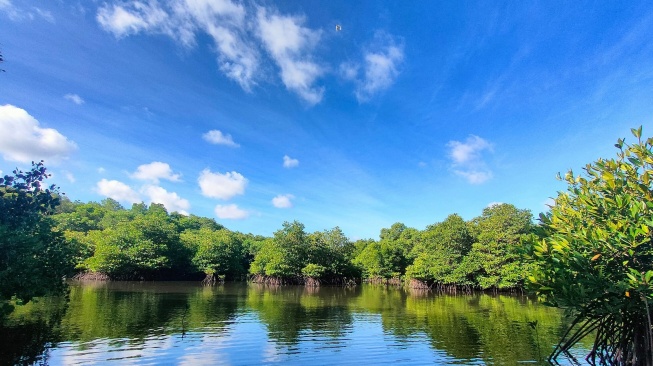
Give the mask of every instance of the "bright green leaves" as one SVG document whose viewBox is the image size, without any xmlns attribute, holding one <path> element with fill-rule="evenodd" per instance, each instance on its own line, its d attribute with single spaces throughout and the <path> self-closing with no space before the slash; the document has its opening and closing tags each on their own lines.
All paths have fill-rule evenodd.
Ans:
<svg viewBox="0 0 653 366">
<path fill-rule="evenodd" d="M 559 194 L 549 215 L 541 217 L 544 239 L 534 238 L 527 240 L 530 254 L 537 263 L 537 269 L 529 279 L 533 288 L 543 300 L 588 316 L 630 309 L 633 301 L 640 301 L 641 297 L 652 298 L 653 290 L 650 281 L 653 276 L 653 245 L 651 241 L 651 227 L 653 223 L 653 190 L 651 176 L 653 172 L 653 139 L 641 140 L 642 127 L 631 130 L 638 142 L 629 146 L 620 138 L 615 145 L 619 150 L 616 159 L 600 159 L 585 167 L 586 179 L 566 180 L 569 184 L 567 191 Z M 565 177 L 573 175 L 570 171 Z"/>
<path fill-rule="evenodd" d="M 215 230 L 209 227 L 202 227 L 197 230 L 186 230 L 180 236 L 181 242 L 194 254 L 192 258 L 192 263 L 194 267 L 208 275 L 216 274 L 231 279 L 244 275 L 246 271 L 243 265 L 243 259 L 245 250 L 241 238 L 236 234 L 225 229 Z"/>
<path fill-rule="evenodd" d="M 354 246 L 339 228 L 309 234 L 305 233 L 303 224 L 296 222 L 285 222 L 282 229 L 278 230 L 272 239 L 265 241 L 257 253 L 250 267 L 250 273 L 254 275 L 260 275 L 290 279 L 309 277 L 316 279 L 329 280 L 357 277 L 358 275 L 350 260 L 355 250 Z"/>
</svg>

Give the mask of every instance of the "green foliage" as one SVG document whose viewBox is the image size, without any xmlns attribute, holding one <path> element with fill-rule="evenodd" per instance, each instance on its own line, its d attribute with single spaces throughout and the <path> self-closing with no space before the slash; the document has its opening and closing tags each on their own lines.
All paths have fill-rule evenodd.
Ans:
<svg viewBox="0 0 653 366">
<path fill-rule="evenodd" d="M 187 230 L 180 235 L 181 242 L 194 253 L 192 260 L 192 264 L 199 270 L 208 275 L 214 274 L 227 276 L 229 278 L 237 278 L 245 273 L 242 258 L 244 255 L 244 250 L 240 236 L 225 229 L 215 230 L 209 227 L 203 227 L 197 230 Z"/>
<path fill-rule="evenodd" d="M 360 273 L 351 263 L 351 259 L 355 249 L 354 245 L 344 234 L 340 228 L 336 227 L 322 232 L 315 232 L 309 236 L 309 243 L 308 262 L 309 262 L 325 269 L 318 276 L 312 275 L 308 277 L 328 279 L 348 278 L 359 277 Z M 307 276 L 303 269 L 302 273 Z"/>
<path fill-rule="evenodd" d="M 354 264 L 361 268 L 363 277 L 368 279 L 380 277 L 381 278 L 389 278 L 391 274 L 387 267 L 383 256 L 381 252 L 381 245 L 376 241 L 370 241 L 367 245 L 354 260 Z"/>
<path fill-rule="evenodd" d="M 484 289 L 491 288 L 503 289 L 516 287 L 522 284 L 529 271 L 530 265 L 522 260 L 521 254 L 521 240 L 525 238 L 533 231 L 532 216 L 529 210 L 521 210 L 510 204 L 498 204 L 485 208 L 482 215 L 471 222 L 471 229 L 476 239 L 469 252 L 461 264 L 461 269 L 468 278 L 472 277 L 478 286 Z"/>
<path fill-rule="evenodd" d="M 364 278 L 399 278 L 404 275 L 407 266 L 411 263 L 410 256 L 411 250 L 419 235 L 419 231 L 415 229 L 406 227 L 403 223 L 395 223 L 389 228 L 383 228 L 380 233 L 380 240 L 377 242 L 369 241 L 363 250 L 354 258 L 353 263 L 361 269 Z M 360 243 L 358 248 L 354 247 L 358 252 L 360 249 Z"/>
<path fill-rule="evenodd" d="M 187 268 L 191 253 L 181 244 L 177 228 L 163 207 L 153 204 L 150 209 L 128 221 L 118 221 L 115 226 L 99 230 L 89 231 L 86 237 L 77 238 L 92 247 L 93 255 L 83 261 L 82 267 L 94 272 L 105 273 L 114 278 L 150 278 L 162 270 L 175 270 L 182 271 Z M 68 237 L 72 238 L 75 236 L 68 233 Z"/>
<path fill-rule="evenodd" d="M 345 278 L 353 278 L 359 275 L 357 268 L 350 262 L 355 247 L 338 227 L 321 232 L 316 232 L 309 235 L 304 232 L 304 226 L 296 221 L 292 223 L 285 222 L 282 229 L 276 232 L 273 239 L 263 241 L 255 256 L 250 268 L 250 274 L 293 279 L 304 277 L 310 277 L 321 280 L 334 281 Z"/>
<path fill-rule="evenodd" d="M 597 328 L 596 351 L 590 356 L 604 362 L 619 364 L 653 364 L 653 355 L 649 303 L 653 298 L 653 243 L 653 138 L 642 140 L 640 128 L 632 131 L 638 142 L 628 146 L 621 138 L 616 145 L 618 151 L 616 159 L 600 159 L 584 167 L 585 174 L 576 176 L 571 170 L 562 178 L 568 185 L 567 191 L 559 193 L 549 214 L 540 216 L 542 233 L 540 237 L 533 236 L 530 240 L 529 253 L 538 264 L 529 280 L 539 297 L 548 304 L 564 308 L 571 312 L 579 323 L 585 322 L 588 329 Z"/>
<path fill-rule="evenodd" d="M 327 270 L 327 268 L 318 264 L 310 263 L 303 268 L 302 269 L 302 274 L 307 277 L 315 278 L 319 278 L 323 277 Z"/>
<path fill-rule="evenodd" d="M 53 230 L 54 224 L 50 217 L 59 203 L 59 189 L 53 185 L 45 187 L 45 181 L 49 176 L 42 162 L 32 164 L 31 171 L 14 170 L 13 175 L 5 175 L 0 182 L 0 300 L 5 300 L 14 296 L 23 301 L 29 301 L 32 297 L 60 293 L 66 288 L 62 278 L 72 271 L 72 253 L 62 234 Z"/>
<path fill-rule="evenodd" d="M 444 284 L 463 284 L 464 279 L 458 276 L 458 267 L 464 255 L 469 251 L 474 239 L 471 234 L 467 224 L 458 214 L 451 214 L 443 222 L 428 226 L 421 234 L 411 253 L 411 257 L 415 258 L 413 262 L 406 270 L 406 277 L 428 282 L 432 282 Z"/>
<path fill-rule="evenodd" d="M 291 223 L 287 222 L 283 222 L 283 228 L 275 232 L 273 239 L 265 242 L 256 255 L 250 267 L 250 273 L 283 278 L 299 277 L 308 257 L 308 240 L 307 235 L 304 230 L 304 225 L 296 221 Z"/>
</svg>

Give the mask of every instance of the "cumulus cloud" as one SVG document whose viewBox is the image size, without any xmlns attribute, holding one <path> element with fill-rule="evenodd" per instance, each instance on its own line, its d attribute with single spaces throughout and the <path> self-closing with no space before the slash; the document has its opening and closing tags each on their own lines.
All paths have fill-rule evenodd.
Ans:
<svg viewBox="0 0 653 366">
<path fill-rule="evenodd" d="M 295 197 L 291 194 L 281 194 L 279 195 L 278 195 L 272 199 L 272 204 L 277 208 L 289 208 L 293 207 L 292 199 Z"/>
<path fill-rule="evenodd" d="M 283 158 L 283 167 L 288 169 L 296 167 L 299 165 L 299 160 L 292 158 L 287 155 L 286 154 Z"/>
<path fill-rule="evenodd" d="M 115 180 L 103 179 L 96 184 L 96 191 L 101 195 L 117 200 L 117 201 L 133 203 L 141 202 L 141 199 L 137 192 L 135 191 L 125 183 Z"/>
<path fill-rule="evenodd" d="M 63 96 L 65 97 L 64 98 L 78 105 L 80 105 L 84 103 L 85 101 L 79 95 L 75 94 L 67 94 Z"/>
<path fill-rule="evenodd" d="M 399 68 L 404 59 L 404 55 L 403 46 L 396 41 L 392 36 L 382 32 L 377 32 L 374 42 L 364 53 L 362 63 L 354 63 L 350 62 L 341 64 L 339 69 L 341 76 L 345 79 L 354 81 L 356 85 L 355 95 L 360 102 L 365 102 L 380 92 L 389 88 L 394 82 L 399 74 Z"/>
<path fill-rule="evenodd" d="M 310 52 L 318 43 L 321 35 L 320 31 L 312 30 L 303 26 L 305 19 L 301 17 L 286 16 L 272 12 L 268 12 L 265 8 L 259 7 L 257 13 L 258 34 L 265 47 L 281 70 L 281 78 L 286 88 L 294 92 L 311 105 L 318 104 L 322 99 L 325 88 L 314 86 L 315 80 L 324 73 L 324 69 L 310 58 Z"/>
<path fill-rule="evenodd" d="M 217 205 L 215 208 L 215 213 L 218 218 L 223 219 L 236 219 L 234 220 L 244 219 L 249 216 L 249 212 L 245 210 L 241 209 L 235 204 L 231 204 L 227 205 Z"/>
<path fill-rule="evenodd" d="M 160 179 L 170 180 L 168 181 L 176 182 L 180 181 L 180 174 L 173 173 L 171 168 L 168 163 L 158 162 L 152 162 L 152 163 L 140 165 L 137 169 L 130 177 L 140 180 L 150 181 L 154 183 L 158 183 Z"/>
<path fill-rule="evenodd" d="M 203 195 L 207 197 L 222 199 L 223 200 L 227 200 L 235 196 L 244 194 L 248 180 L 243 176 L 235 171 L 223 173 L 212 173 L 209 169 L 205 169 L 200 174 L 198 181 Z"/>
<path fill-rule="evenodd" d="M 188 200 L 181 198 L 176 192 L 170 192 L 159 186 L 150 185 L 144 187 L 142 191 L 144 195 L 146 195 L 151 203 L 156 203 L 163 204 L 169 212 L 178 212 L 187 216 L 190 208 L 190 204 Z"/>
<path fill-rule="evenodd" d="M 491 143 L 480 137 L 474 135 L 470 135 L 465 142 L 455 141 L 451 141 L 446 145 L 449 149 L 449 156 L 452 161 L 452 166 L 454 173 L 465 178 L 470 184 L 481 184 L 492 178 L 493 175 L 483 158 L 483 152 L 492 152 L 493 147 Z"/>
<path fill-rule="evenodd" d="M 37 120 L 22 109 L 11 105 L 0 106 L 0 152 L 5 160 L 21 162 L 28 162 L 42 159 L 50 162 L 55 163 L 67 158 L 77 149 L 77 145 L 56 130 L 51 128 L 42 128 Z"/>
<path fill-rule="evenodd" d="M 233 147 L 239 147 L 240 145 L 234 142 L 232 136 L 229 134 L 224 134 L 218 130 L 211 130 L 206 133 L 202 136 L 204 140 L 213 144 L 223 145 Z"/>
</svg>

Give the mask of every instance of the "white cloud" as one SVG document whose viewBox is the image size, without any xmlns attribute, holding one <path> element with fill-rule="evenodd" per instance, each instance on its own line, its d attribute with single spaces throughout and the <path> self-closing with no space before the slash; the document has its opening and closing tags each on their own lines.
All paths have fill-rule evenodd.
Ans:
<svg viewBox="0 0 653 366">
<path fill-rule="evenodd" d="M 79 95 L 75 94 L 67 94 L 63 96 L 65 97 L 64 98 L 78 105 L 80 105 L 84 103 L 85 102 Z"/>
<path fill-rule="evenodd" d="M 153 29 L 164 23 L 167 19 L 168 15 L 156 2 L 150 1 L 146 3 L 139 1 L 133 1 L 125 4 L 125 6 L 115 5 L 110 6 L 106 4 L 99 8 L 96 19 L 105 30 L 111 32 L 117 37 L 121 37 L 132 34 L 135 34 L 142 30 L 146 30 Z"/>
<path fill-rule="evenodd" d="M 50 11 L 44 10 L 37 7 L 32 7 L 32 10 L 39 16 L 45 20 L 51 23 L 54 23 L 55 21 L 54 17 Z M 33 13 L 30 13 L 30 17 L 32 18 L 34 17 Z"/>
<path fill-rule="evenodd" d="M 9 0 L 0 0 L 0 12 L 5 12 L 11 21 L 33 20 L 37 18 L 41 18 L 49 22 L 54 23 L 55 20 L 50 11 L 43 10 L 37 7 L 31 7 L 31 10 L 21 9 L 17 7 Z"/>
<path fill-rule="evenodd" d="M 474 135 L 470 135 L 465 142 L 451 141 L 446 145 L 451 148 L 450 155 L 454 162 L 458 164 L 463 164 L 478 160 L 481 158 L 480 153 L 485 150 L 492 150 L 492 145 L 484 139 Z"/>
<path fill-rule="evenodd" d="M 491 202 L 485 207 L 489 208 L 491 207 L 500 205 L 504 204 L 504 202 L 500 202 L 494 201 L 492 202 Z"/>
<path fill-rule="evenodd" d="M 360 66 L 356 63 L 346 62 L 347 63 L 342 63 L 339 68 L 340 75 L 345 79 L 348 80 L 356 80 L 357 77 L 359 73 Z"/>
<path fill-rule="evenodd" d="M 211 130 L 206 133 L 202 136 L 205 140 L 211 143 L 233 147 L 239 147 L 240 145 L 234 142 L 232 136 L 229 134 L 224 134 L 218 130 Z"/>
<path fill-rule="evenodd" d="M 96 187 L 96 191 L 101 195 L 123 202 L 136 203 L 141 202 L 141 199 L 138 194 L 130 187 L 124 183 L 116 180 L 111 180 L 103 179 L 97 183 Z"/>
<path fill-rule="evenodd" d="M 353 80 L 356 84 L 355 94 L 359 102 L 367 101 L 380 92 L 387 89 L 393 84 L 399 73 L 399 67 L 402 63 L 404 59 L 404 55 L 403 46 L 399 44 L 389 35 L 382 32 L 377 32 L 374 43 L 364 54 L 362 64 L 348 62 L 340 65 L 340 73 L 343 78 L 349 80 Z"/>
<path fill-rule="evenodd" d="M 455 141 L 450 141 L 446 146 L 450 148 L 449 155 L 452 161 L 452 166 L 454 173 L 465 178 L 470 184 L 481 184 L 492 178 L 492 172 L 487 166 L 483 158 L 483 152 L 487 151 L 492 152 L 493 147 L 491 143 L 480 137 L 474 135 L 470 135 L 465 142 Z"/>
<path fill-rule="evenodd" d="M 71 172 L 65 171 L 64 170 L 64 175 L 69 182 L 71 183 L 75 183 L 76 181 L 75 177 L 74 176 Z"/>
<path fill-rule="evenodd" d="M 287 155 L 286 154 L 283 158 L 283 167 L 288 168 L 293 168 L 298 166 L 299 164 L 299 160 L 292 158 Z"/>
<path fill-rule="evenodd" d="M 156 203 L 163 204 L 169 212 L 178 212 L 187 216 L 190 208 L 190 204 L 188 200 L 181 198 L 176 192 L 170 192 L 159 186 L 150 185 L 143 188 L 142 192 L 149 198 L 150 203 Z"/>
<path fill-rule="evenodd" d="M 37 161 L 42 159 L 48 162 L 56 163 L 69 157 L 69 155 L 77 149 L 77 145 L 56 130 L 51 128 L 42 128 L 37 120 L 22 109 L 9 104 L 0 107 L 0 152 L 5 160 L 23 162 Z"/>
<path fill-rule="evenodd" d="M 292 199 L 295 197 L 291 194 L 280 194 L 282 195 L 278 195 L 272 199 L 272 204 L 277 208 L 289 208 L 293 207 Z"/>
<path fill-rule="evenodd" d="M 98 173 L 103 174 L 107 171 L 106 170 L 104 167 L 99 167 L 97 170 Z"/>
<path fill-rule="evenodd" d="M 230 204 L 228 205 L 217 205 L 215 208 L 215 213 L 218 218 L 223 219 L 236 219 L 234 220 L 244 219 L 249 216 L 249 212 L 245 210 L 238 208 L 238 206 L 234 204 Z"/>
<path fill-rule="evenodd" d="M 469 183 L 474 184 L 481 184 L 487 181 L 493 177 L 492 171 L 465 170 L 454 170 L 455 174 L 464 177 Z"/>
<path fill-rule="evenodd" d="M 244 90 L 249 91 L 256 83 L 256 75 L 260 63 L 257 49 L 247 37 L 247 26 L 244 7 L 229 0 L 169 0 L 161 4 L 151 0 L 146 3 L 142 1 L 132 1 L 124 2 L 119 5 L 105 5 L 100 8 L 96 17 L 102 28 L 119 38 L 141 32 L 164 34 L 179 42 L 187 48 L 195 44 L 196 33 L 202 31 L 210 36 L 215 43 L 220 70 L 229 78 L 239 83 Z"/>
<path fill-rule="evenodd" d="M 163 179 L 171 181 L 176 182 L 180 181 L 180 174 L 173 173 L 171 167 L 167 163 L 159 162 L 153 162 L 148 164 L 140 165 L 137 169 L 130 177 L 140 180 L 150 181 L 154 183 L 158 183 L 159 179 Z"/>
<path fill-rule="evenodd" d="M 9 18 L 10 19 L 14 21 L 17 21 L 21 19 L 21 17 L 18 11 L 14 5 L 12 4 L 10 0 L 0 0 L 0 11 L 4 12 Z"/>
<path fill-rule="evenodd" d="M 235 196 L 244 194 L 246 185 L 248 184 L 248 180 L 240 174 L 234 171 L 222 174 L 220 173 L 212 173 L 209 169 L 205 169 L 200 174 L 198 181 L 203 195 L 207 197 L 222 199 L 227 200 Z"/>
<path fill-rule="evenodd" d="M 296 93 L 307 102 L 312 105 L 319 103 L 323 98 L 324 87 L 314 87 L 315 80 L 324 73 L 324 69 L 311 59 L 310 52 L 318 43 L 321 35 L 321 31 L 315 31 L 302 26 L 304 18 L 300 17 L 286 16 L 273 13 L 269 14 L 265 8 L 259 7 L 257 13 L 258 34 L 267 50 L 280 68 L 282 81 L 286 88 Z"/>
</svg>

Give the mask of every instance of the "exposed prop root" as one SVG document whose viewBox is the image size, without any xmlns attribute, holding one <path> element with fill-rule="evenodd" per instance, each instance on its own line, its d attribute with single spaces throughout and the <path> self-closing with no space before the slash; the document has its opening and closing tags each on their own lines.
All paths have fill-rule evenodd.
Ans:
<svg viewBox="0 0 653 366">
<path fill-rule="evenodd" d="M 225 278 L 223 277 L 225 276 L 218 276 L 214 274 L 207 274 L 205 278 L 203 279 L 201 283 L 206 286 L 211 286 L 224 283 Z"/>
<path fill-rule="evenodd" d="M 104 273 L 98 272 L 81 272 L 72 277 L 73 280 L 84 281 L 109 281 L 111 280 L 110 276 Z"/>
<path fill-rule="evenodd" d="M 593 333 L 596 334 L 593 347 L 585 360 L 592 365 L 653 365 L 653 341 L 650 317 L 650 310 L 648 306 L 645 312 L 639 311 L 611 314 L 589 319 L 581 315 L 576 318 L 568 329 L 560 342 L 549 357 L 549 363 L 558 364 L 557 360 L 561 355 L 573 360 L 573 356 L 569 352 L 579 341 Z"/>
</svg>

